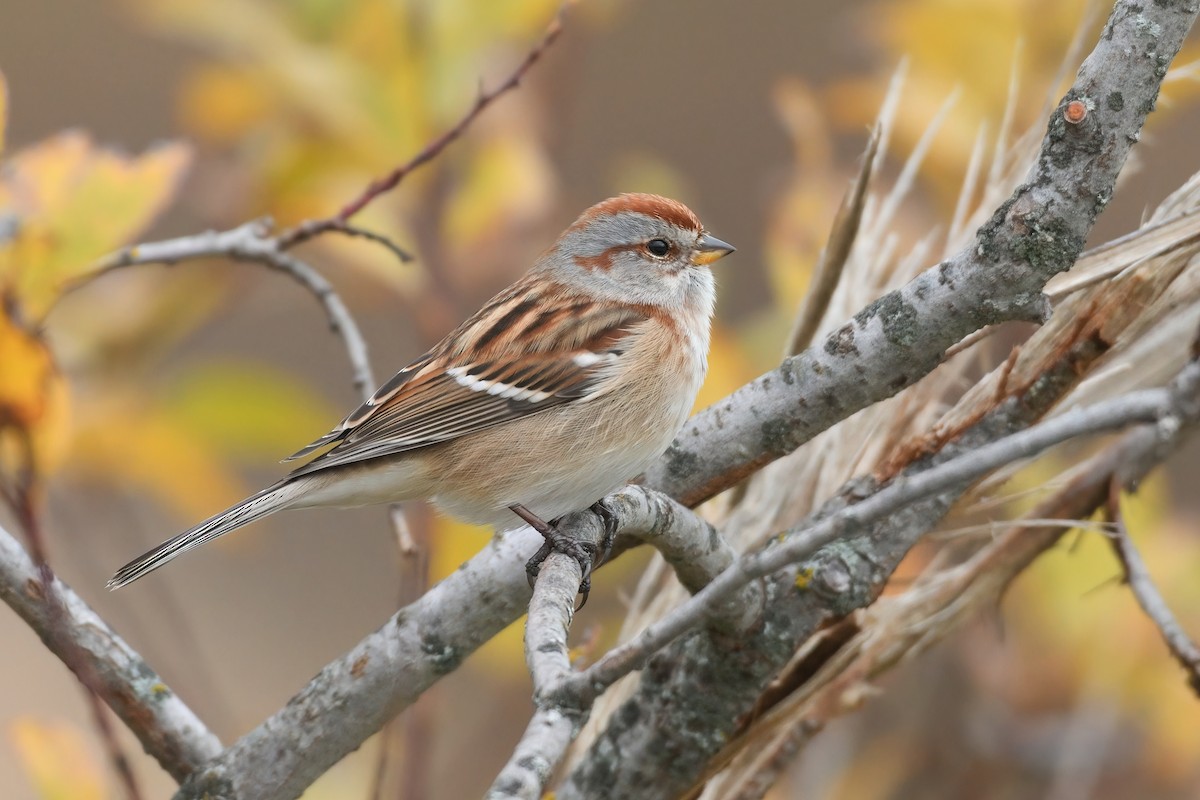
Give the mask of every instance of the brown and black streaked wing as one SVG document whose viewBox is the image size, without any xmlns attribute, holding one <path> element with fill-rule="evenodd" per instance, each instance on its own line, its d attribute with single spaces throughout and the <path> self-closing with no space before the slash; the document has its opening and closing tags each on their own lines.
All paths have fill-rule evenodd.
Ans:
<svg viewBox="0 0 1200 800">
<path fill-rule="evenodd" d="M 500 354 L 489 347 L 463 356 L 476 356 L 468 363 L 449 366 L 435 350 L 388 383 L 399 381 L 382 402 L 365 404 L 334 431 L 306 448 L 309 453 L 335 441 L 337 446 L 291 473 L 295 476 L 382 456 L 394 455 L 473 433 L 499 424 L 585 398 L 600 392 L 628 345 L 628 339 L 647 318 L 631 308 L 615 314 L 607 311 L 604 328 L 591 327 L 584 341 L 570 341 L 567 348 L 525 354 L 518 358 L 488 359 L 483 356 Z"/>
</svg>

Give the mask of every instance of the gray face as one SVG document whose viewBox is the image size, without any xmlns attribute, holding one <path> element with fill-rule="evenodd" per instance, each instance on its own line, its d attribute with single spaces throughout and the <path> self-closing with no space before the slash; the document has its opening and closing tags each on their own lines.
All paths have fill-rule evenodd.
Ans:
<svg viewBox="0 0 1200 800">
<path fill-rule="evenodd" d="M 701 232 L 684 228 L 654 216 L 633 212 L 595 217 L 586 225 L 568 230 L 539 266 L 550 271 L 555 279 L 597 295 L 622 302 L 644 303 L 675 309 L 688 302 L 690 293 L 712 283 L 708 267 L 692 264 Z"/>
</svg>

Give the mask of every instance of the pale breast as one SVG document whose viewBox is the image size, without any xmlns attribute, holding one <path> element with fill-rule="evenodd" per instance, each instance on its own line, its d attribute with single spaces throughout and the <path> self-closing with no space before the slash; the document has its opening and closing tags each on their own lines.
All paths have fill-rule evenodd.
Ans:
<svg viewBox="0 0 1200 800">
<path fill-rule="evenodd" d="M 688 416 L 704 374 L 704 351 L 697 353 L 696 342 L 681 343 L 674 332 L 651 325 L 626 352 L 627 365 L 600 396 L 561 406 L 432 448 L 440 487 L 433 501 L 448 513 L 471 522 L 509 528 L 521 523 L 507 508 L 519 502 L 546 521 L 589 506 L 643 472 L 664 452 Z"/>
</svg>

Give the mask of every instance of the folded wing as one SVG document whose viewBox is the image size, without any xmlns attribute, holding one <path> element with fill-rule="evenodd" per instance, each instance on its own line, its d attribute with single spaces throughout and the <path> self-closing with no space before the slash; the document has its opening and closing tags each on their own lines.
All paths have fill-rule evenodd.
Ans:
<svg viewBox="0 0 1200 800">
<path fill-rule="evenodd" d="M 603 394 L 619 366 L 620 360 L 648 318 L 639 310 L 581 303 L 566 306 L 556 319 L 543 312 L 514 313 L 513 309 L 530 308 L 529 298 L 502 294 L 443 342 L 399 372 L 336 428 L 289 458 L 301 458 L 333 443 L 335 447 L 291 473 L 297 476 L 373 458 L 394 455 L 476 432 L 511 420 Z M 462 348 L 463 341 L 482 344 L 474 348 Z M 527 348 L 513 346 L 528 341 Z"/>
</svg>

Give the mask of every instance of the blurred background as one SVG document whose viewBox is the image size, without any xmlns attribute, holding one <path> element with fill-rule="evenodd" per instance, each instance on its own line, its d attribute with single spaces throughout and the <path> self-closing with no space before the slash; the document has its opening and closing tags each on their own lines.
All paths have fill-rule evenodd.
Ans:
<svg viewBox="0 0 1200 800">
<path fill-rule="evenodd" d="M 285 277 L 250 265 L 217 261 L 124 269 L 61 297 L 62 287 L 101 255 L 124 244 L 231 226 L 268 213 L 283 225 L 331 213 L 460 118 L 481 84 L 494 87 L 540 36 L 558 6 L 545 0 L 5 0 L 0 28 L 0 71 L 7 86 L 0 219 L 17 208 L 23 235 L 0 247 L 0 282 L 25 319 L 44 324 L 49 351 L 22 339 L 11 312 L 0 335 L 0 397 L 32 432 L 44 529 L 53 568 L 121 633 L 227 744 L 256 726 L 319 670 L 421 592 L 423 563 L 400 557 L 385 509 L 283 514 L 205 548 L 115 595 L 102 587 L 113 570 L 145 549 L 279 476 L 278 459 L 323 433 L 357 402 L 344 350 L 312 297 Z M 407 265 L 373 243 L 326 237 L 298 251 L 332 281 L 364 329 L 377 379 L 387 378 L 519 274 L 584 207 L 619 191 L 655 191 L 682 199 L 739 252 L 719 265 L 719 319 L 702 407 L 773 365 L 891 75 L 907 63 L 894 152 L 904 157 L 939 112 L 945 115 L 896 230 L 903 248 L 948 222 L 979 127 L 999 130 L 1012 75 L 1018 79 L 1015 127 L 1041 117 L 1069 43 L 1085 18 L 1085 0 L 856 0 L 852 2 L 583 2 L 569 13 L 565 32 L 520 88 L 492 106 L 457 144 L 355 219 L 415 253 Z M 1200 710 L 1152 626 L 1138 611 L 1104 542 L 1083 536 L 1038 562 L 1016 585 L 1001 610 L 886 678 L 882 696 L 819 736 L 774 797 L 868 798 L 969 797 L 1195 797 L 1200 781 Z M 426 694 L 403 721 L 334 768 L 305 797 L 370 798 L 382 749 L 389 753 L 381 796 L 478 797 L 508 756 L 532 710 L 518 623 Z M 120 798 L 77 682 L 15 615 L 0 609 L 0 784 L 4 798 Z M 1157 580 L 1185 627 L 1200 635 L 1200 505 L 1195 494 L 1200 452 L 1195 443 L 1144 489 L 1128 519 Z M 1194 83 L 1171 82 L 1091 243 L 1121 235 L 1200 165 Z M 644 554 L 606 568 L 575 633 L 598 648 L 612 640 Z M 428 580 L 437 580 L 475 552 L 490 535 L 412 508 L 412 524 L 428 543 Z M 174 783 L 122 733 L 146 797 L 168 796 Z M 1107 11 L 1102 2 L 1087 31 L 1086 52 Z"/>
</svg>

